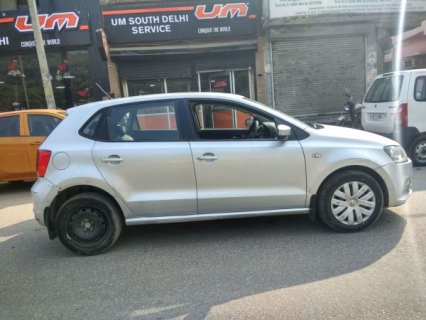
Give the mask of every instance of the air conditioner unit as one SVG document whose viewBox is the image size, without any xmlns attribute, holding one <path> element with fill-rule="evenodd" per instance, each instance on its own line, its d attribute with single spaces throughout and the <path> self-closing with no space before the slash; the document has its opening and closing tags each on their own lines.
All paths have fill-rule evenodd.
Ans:
<svg viewBox="0 0 426 320">
<path fill-rule="evenodd" d="M 420 59 L 413 58 L 409 58 L 409 59 L 404 60 L 404 68 L 407 69 L 419 68 L 421 64 L 421 63 Z"/>
</svg>

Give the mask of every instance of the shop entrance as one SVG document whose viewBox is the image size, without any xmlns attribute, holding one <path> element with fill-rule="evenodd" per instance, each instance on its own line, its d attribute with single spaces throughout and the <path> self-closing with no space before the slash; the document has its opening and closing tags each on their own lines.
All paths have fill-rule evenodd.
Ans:
<svg viewBox="0 0 426 320">
<path fill-rule="evenodd" d="M 211 92 L 232 93 L 242 95 L 249 98 L 253 98 L 253 94 L 252 75 L 251 69 L 245 69 L 241 70 L 222 70 L 212 71 L 198 72 L 199 91 L 204 92 Z"/>
<path fill-rule="evenodd" d="M 254 98 L 254 88 L 252 78 L 252 69 L 242 69 L 240 70 L 225 70 L 203 71 L 197 73 L 197 77 L 148 79 L 142 80 L 123 80 L 124 96 L 130 96 L 160 93 L 185 92 L 215 92 L 239 94 L 252 99 Z"/>
</svg>

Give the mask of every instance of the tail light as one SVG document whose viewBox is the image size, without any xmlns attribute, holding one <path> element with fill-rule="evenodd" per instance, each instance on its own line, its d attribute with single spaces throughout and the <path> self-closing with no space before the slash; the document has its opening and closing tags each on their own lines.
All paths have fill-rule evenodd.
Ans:
<svg viewBox="0 0 426 320">
<path fill-rule="evenodd" d="M 397 110 L 395 120 L 396 124 L 400 124 L 401 126 L 406 127 L 408 126 L 408 104 L 405 103 L 400 105 Z"/>
<path fill-rule="evenodd" d="M 38 150 L 37 156 L 36 169 L 37 173 L 39 177 L 44 177 L 48 165 L 50 160 L 51 155 L 51 151 L 47 150 Z"/>
</svg>

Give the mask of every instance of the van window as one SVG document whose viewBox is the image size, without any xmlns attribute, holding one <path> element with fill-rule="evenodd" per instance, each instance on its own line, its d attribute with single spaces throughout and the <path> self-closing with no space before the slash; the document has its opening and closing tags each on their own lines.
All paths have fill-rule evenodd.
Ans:
<svg viewBox="0 0 426 320">
<path fill-rule="evenodd" d="M 370 88 L 366 95 L 364 102 L 376 103 L 397 101 L 399 98 L 404 76 L 394 76 L 376 79 Z"/>
<path fill-rule="evenodd" d="M 415 85 L 414 99 L 417 101 L 426 101 L 426 77 L 424 76 L 420 77 L 417 77 Z"/>
</svg>

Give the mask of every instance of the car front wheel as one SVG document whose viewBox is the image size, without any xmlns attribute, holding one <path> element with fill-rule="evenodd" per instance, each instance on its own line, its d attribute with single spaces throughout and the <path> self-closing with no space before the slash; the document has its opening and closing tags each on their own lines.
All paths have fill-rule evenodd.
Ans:
<svg viewBox="0 0 426 320">
<path fill-rule="evenodd" d="M 383 209 L 383 193 L 381 188 L 377 181 L 370 175 L 362 171 L 354 170 L 349 170 L 337 173 L 326 180 L 320 190 L 318 196 L 318 212 L 322 220 L 330 227 L 335 230 L 345 232 L 358 231 L 369 226 L 377 220 Z"/>
<path fill-rule="evenodd" d="M 119 210 L 114 202 L 106 196 L 96 193 L 84 193 L 75 196 L 66 201 L 59 210 L 56 219 L 56 228 L 59 239 L 67 248 L 76 253 L 84 255 L 93 255 L 101 253 L 112 247 L 118 238 L 122 230 L 123 222 Z"/>
</svg>

